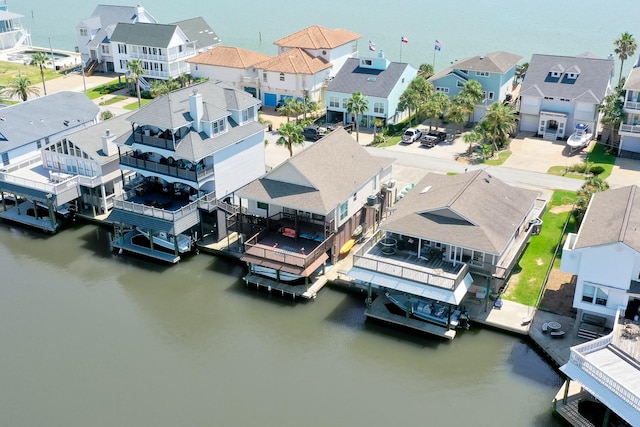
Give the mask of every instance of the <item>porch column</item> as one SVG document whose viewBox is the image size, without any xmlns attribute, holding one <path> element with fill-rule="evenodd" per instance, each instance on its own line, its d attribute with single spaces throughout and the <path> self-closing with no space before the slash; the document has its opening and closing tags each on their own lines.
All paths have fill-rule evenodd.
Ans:
<svg viewBox="0 0 640 427">
<path fill-rule="evenodd" d="M 106 197 L 106 191 L 103 183 L 100 187 L 101 192 L 103 211 L 103 212 L 105 215 L 108 211 Z"/>
<path fill-rule="evenodd" d="M 150 244 L 150 248 L 153 252 L 154 249 L 154 246 L 152 230 L 150 229 L 147 230 Z"/>
<path fill-rule="evenodd" d="M 177 258 L 179 255 L 178 237 L 177 235 L 174 235 L 174 253 Z"/>
<path fill-rule="evenodd" d="M 562 401 L 565 406 L 567 403 L 568 396 L 570 384 L 571 379 L 569 378 L 567 378 L 565 382 L 565 386 L 564 393 Z"/>
<path fill-rule="evenodd" d="M 89 188 L 90 199 L 90 203 L 92 208 L 92 216 L 95 217 L 97 216 L 96 211 L 95 201 L 94 190 L 93 188 Z"/>
</svg>

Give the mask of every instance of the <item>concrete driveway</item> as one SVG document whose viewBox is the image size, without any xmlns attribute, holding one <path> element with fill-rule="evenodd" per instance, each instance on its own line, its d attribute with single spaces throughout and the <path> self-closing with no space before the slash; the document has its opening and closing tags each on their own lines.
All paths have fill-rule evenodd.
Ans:
<svg viewBox="0 0 640 427">
<path fill-rule="evenodd" d="M 511 168 L 546 173 L 553 166 L 562 166 L 567 167 L 584 162 L 586 159 L 588 149 L 577 150 L 572 152 L 564 141 L 549 141 L 538 138 L 534 138 L 532 134 L 528 134 L 520 133 L 518 137 L 513 139 L 510 144 L 511 156 L 504 162 L 502 166 Z"/>
</svg>

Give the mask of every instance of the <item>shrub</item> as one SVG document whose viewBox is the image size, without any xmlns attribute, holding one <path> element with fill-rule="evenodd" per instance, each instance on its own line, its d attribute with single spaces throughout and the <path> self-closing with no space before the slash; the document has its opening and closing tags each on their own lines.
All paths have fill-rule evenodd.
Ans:
<svg viewBox="0 0 640 427">
<path fill-rule="evenodd" d="M 114 117 L 115 115 L 111 111 L 107 110 L 100 112 L 100 119 L 103 121 L 105 121 Z"/>
<path fill-rule="evenodd" d="M 601 166 L 597 165 L 590 168 L 590 173 L 596 176 L 600 175 L 601 174 L 605 171 L 605 168 Z"/>
<path fill-rule="evenodd" d="M 374 138 L 373 139 L 373 145 L 377 145 L 382 144 L 386 142 L 386 138 L 381 134 L 376 134 Z"/>
</svg>

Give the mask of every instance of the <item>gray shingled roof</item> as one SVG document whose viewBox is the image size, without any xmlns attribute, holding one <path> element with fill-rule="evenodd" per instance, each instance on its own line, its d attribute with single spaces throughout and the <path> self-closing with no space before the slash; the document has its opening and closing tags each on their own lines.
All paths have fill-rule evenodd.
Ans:
<svg viewBox="0 0 640 427">
<path fill-rule="evenodd" d="M 63 91 L 3 108 L 0 113 L 0 152 L 6 152 L 41 139 L 69 130 L 95 119 L 100 110 L 84 93 L 67 91 Z"/>
<path fill-rule="evenodd" d="M 111 156 L 106 156 L 102 150 L 102 136 L 106 134 L 106 130 L 110 131 L 112 135 L 121 135 L 131 131 L 131 125 L 127 118 L 133 113 L 126 113 L 73 133 L 67 136 L 67 140 L 71 141 L 74 145 L 89 155 L 91 159 L 102 165 L 106 164 L 118 158 L 118 153 Z"/>
<path fill-rule="evenodd" d="M 177 25 L 150 23 L 118 23 L 115 28 L 110 41 L 134 45 L 164 47 L 169 46 L 171 40 L 177 29 Z"/>
<path fill-rule="evenodd" d="M 636 91 L 640 90 L 640 67 L 635 66 L 631 71 L 625 82 L 623 89 L 626 90 Z"/>
<path fill-rule="evenodd" d="M 172 23 L 172 25 L 178 26 L 186 35 L 189 41 L 194 42 L 197 50 L 206 50 L 211 47 L 221 44 L 221 40 L 218 36 L 202 17 L 193 18 Z"/>
<path fill-rule="evenodd" d="M 452 176 L 429 173 L 396 205 L 397 210 L 380 226 L 385 230 L 401 234 L 468 248 L 494 254 L 502 253 L 509 241 L 532 208 L 539 193 L 535 191 L 510 186 L 481 170 Z"/>
<path fill-rule="evenodd" d="M 121 22 L 125 22 L 129 23 L 134 22 L 138 19 L 137 14 L 137 8 L 134 6 L 124 6 L 100 4 L 96 6 L 91 16 L 82 20 L 92 27 L 96 26 L 91 24 L 99 23 L 99 27 L 105 28 L 108 26 Z"/>
<path fill-rule="evenodd" d="M 540 97 L 566 98 L 572 100 L 580 99 L 586 102 L 600 103 L 606 94 L 613 71 L 614 61 L 607 59 L 599 59 L 591 57 L 550 55 L 534 54 L 531 59 L 519 94 Z M 560 67 L 566 70 L 576 66 L 581 71 L 576 79 L 570 79 L 563 75 L 559 78 L 550 77 L 550 70 Z"/>
<path fill-rule="evenodd" d="M 575 249 L 621 242 L 640 252 L 640 191 L 637 185 L 599 192 L 593 195 L 587 211 L 581 225 L 575 245 Z"/>
<path fill-rule="evenodd" d="M 347 200 L 366 183 L 392 163 L 392 159 L 376 157 L 370 154 L 351 137 L 343 128 L 329 134 L 311 146 L 287 160 L 260 178 L 239 189 L 236 194 L 241 197 L 266 203 L 270 203 L 325 215 L 329 213 Z"/>
<path fill-rule="evenodd" d="M 400 79 L 405 70 L 409 65 L 405 63 L 391 62 L 385 71 L 359 67 L 359 58 L 349 58 L 345 63 L 337 74 L 328 85 L 327 91 L 350 94 L 355 92 L 359 92 L 366 96 L 383 98 L 387 98 Z"/>
<path fill-rule="evenodd" d="M 208 81 L 203 83 L 169 93 L 154 100 L 129 116 L 127 121 L 141 125 L 148 125 L 166 129 L 177 129 L 184 126 L 190 126 L 192 122 L 189 110 L 189 97 L 195 89 L 202 95 L 203 105 L 203 115 L 206 120 L 212 120 L 229 116 L 229 110 L 243 110 L 261 102 L 249 94 L 224 83 L 212 81 Z M 219 150 L 251 136 L 263 130 L 264 126 L 258 122 L 250 122 L 240 126 L 229 118 L 229 126 L 227 132 L 212 138 L 203 133 L 196 132 L 191 128 L 190 132 L 182 138 L 176 149 L 176 157 L 197 161 Z M 130 145 L 134 144 L 132 131 L 130 130 L 124 134 L 118 137 L 115 142 L 120 145 Z"/>
<path fill-rule="evenodd" d="M 493 73 L 504 74 L 516 65 L 522 58 L 521 56 L 507 52 L 499 51 L 480 56 L 469 57 L 456 62 L 452 65 L 444 68 L 429 78 L 428 81 L 432 82 L 441 78 L 451 73 L 455 70 L 480 71 L 485 71 Z M 462 74 L 455 74 L 459 77 L 466 77 Z"/>
</svg>

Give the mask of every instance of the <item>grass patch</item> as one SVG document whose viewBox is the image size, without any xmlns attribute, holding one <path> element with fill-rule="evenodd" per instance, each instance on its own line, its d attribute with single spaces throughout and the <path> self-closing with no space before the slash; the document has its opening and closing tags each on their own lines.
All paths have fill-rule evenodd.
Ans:
<svg viewBox="0 0 640 427">
<path fill-rule="evenodd" d="M 510 151 L 502 151 L 498 153 L 498 158 L 496 159 L 491 159 L 483 160 L 483 164 L 494 166 L 497 166 L 501 165 L 510 157 L 511 153 Z"/>
<path fill-rule="evenodd" d="M 581 179 L 581 180 L 585 179 L 585 175 L 584 175 L 577 173 L 571 172 L 567 172 L 567 167 L 563 166 L 553 166 L 546 172 L 549 174 L 557 176 L 563 176 L 569 178 L 577 179 Z"/>
<path fill-rule="evenodd" d="M 127 86 L 123 83 L 119 83 L 118 79 L 115 79 L 112 81 L 104 84 L 87 90 L 87 96 L 93 100 L 105 95 L 110 94 L 118 90 L 125 88 Z"/>
<path fill-rule="evenodd" d="M 123 108 L 127 110 L 132 110 L 130 111 L 137 110 L 138 108 L 138 102 L 137 100 L 133 102 L 124 106 Z M 152 99 L 147 99 L 143 98 L 141 101 L 141 105 L 143 106 L 152 101 Z"/>
<path fill-rule="evenodd" d="M 0 86 L 6 86 L 19 75 L 28 76 L 31 81 L 34 85 L 42 82 L 42 78 L 40 73 L 40 69 L 38 66 L 26 65 L 18 63 L 8 62 L 0 62 Z M 62 76 L 62 74 L 52 68 L 44 68 L 45 77 L 45 81 L 54 79 Z"/>
<path fill-rule="evenodd" d="M 401 136 L 394 136 L 387 138 L 385 142 L 384 143 L 373 145 L 375 144 L 371 144 L 369 145 L 375 147 L 379 148 L 383 148 L 392 146 L 396 145 L 400 142 L 401 138 Z"/>
<path fill-rule="evenodd" d="M 604 168 L 604 172 L 598 176 L 604 180 L 611 175 L 615 161 L 615 156 L 609 153 L 609 149 L 603 144 L 596 143 L 592 149 L 589 153 L 587 157 L 587 161 Z"/>
<path fill-rule="evenodd" d="M 105 101 L 99 103 L 100 107 L 101 106 L 111 105 L 124 100 L 128 99 L 130 97 L 120 95 L 119 96 L 115 96 Z"/>
<path fill-rule="evenodd" d="M 504 296 L 505 299 L 513 301 L 529 306 L 535 306 L 539 294 L 542 287 L 543 281 L 553 257 L 556 248 L 562 237 L 562 231 L 565 223 L 570 214 L 570 209 L 561 209 L 554 213 L 553 207 L 573 205 L 577 193 L 569 191 L 555 191 L 543 217 L 543 223 L 540 235 L 531 237 L 528 246 L 515 267 L 509 280 L 509 286 Z M 572 219 L 569 226 L 569 231 L 576 230 Z"/>
</svg>

